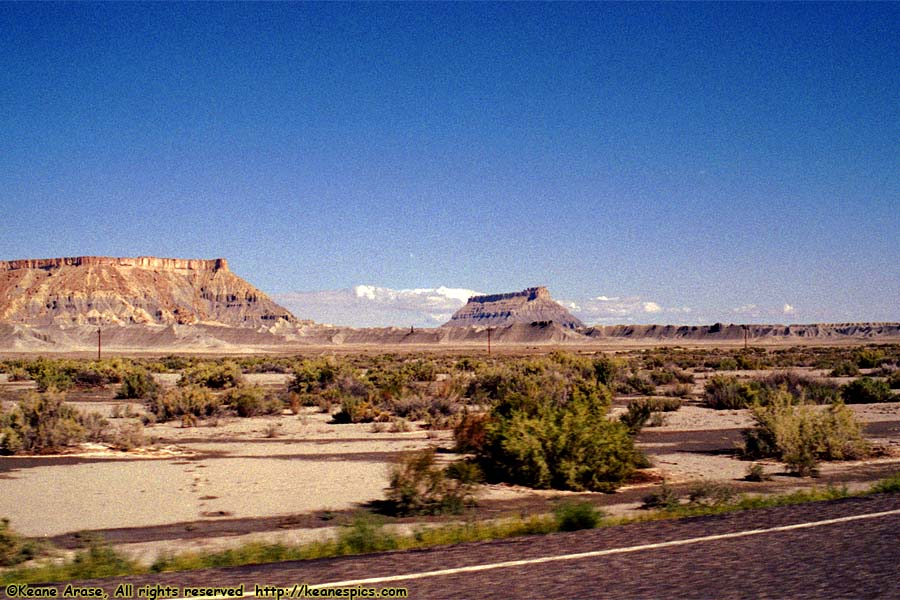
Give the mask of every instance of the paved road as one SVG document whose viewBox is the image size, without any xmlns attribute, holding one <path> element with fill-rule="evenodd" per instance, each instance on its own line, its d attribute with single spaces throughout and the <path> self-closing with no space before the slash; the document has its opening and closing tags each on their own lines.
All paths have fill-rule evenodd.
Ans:
<svg viewBox="0 0 900 600">
<path fill-rule="evenodd" d="M 246 567 L 128 579 L 139 583 L 154 582 L 177 585 L 229 585 L 244 583 L 249 592 L 258 584 L 286 586 L 298 583 L 319 584 L 377 578 L 382 580 L 359 583 L 368 587 L 401 586 L 409 589 L 410 599 L 469 598 L 900 598 L 900 495 L 882 495 L 684 520 L 634 524 L 620 527 L 455 546 L 447 548 Z M 103 581 L 104 587 L 111 590 L 118 582 Z M 497 565 L 522 560 L 519 564 Z"/>
</svg>

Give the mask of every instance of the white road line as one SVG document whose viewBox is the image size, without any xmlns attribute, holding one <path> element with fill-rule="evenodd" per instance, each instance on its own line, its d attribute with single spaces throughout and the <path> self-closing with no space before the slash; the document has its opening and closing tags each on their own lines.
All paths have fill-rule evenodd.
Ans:
<svg viewBox="0 0 900 600">
<path fill-rule="evenodd" d="M 563 561 L 567 561 L 621 554 L 688 545 L 720 540 L 740 538 L 764 534 L 812 528 L 900 514 L 900 509 L 892 510 L 775 527 L 750 530 L 663 542 L 561 555 L 483 564 L 406 574 L 339 581 L 308 585 L 308 588 L 333 588 L 363 586 L 474 572 Z M 252 590 L 246 590 L 243 597 L 253 597 L 256 593 Z M 189 600 L 184 598 L 176 598 L 170 600 Z"/>
</svg>

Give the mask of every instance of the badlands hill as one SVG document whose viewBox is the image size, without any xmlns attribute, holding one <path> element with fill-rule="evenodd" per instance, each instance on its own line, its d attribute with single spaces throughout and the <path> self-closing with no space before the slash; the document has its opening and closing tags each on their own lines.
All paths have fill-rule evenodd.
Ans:
<svg viewBox="0 0 900 600">
<path fill-rule="evenodd" d="M 518 292 L 469 297 L 467 304 L 457 311 L 443 327 L 492 326 L 503 326 L 515 324 L 552 323 L 568 329 L 575 329 L 583 327 L 583 323 L 572 315 L 561 305 L 552 299 L 546 287 L 534 287 Z"/>
<path fill-rule="evenodd" d="M 203 260 L 147 257 L 121 258 L 83 256 L 63 258 L 0 261 L 0 322 L 41 326 L 56 325 L 158 325 L 210 323 L 241 327 L 271 326 L 280 321 L 291 323 L 297 321 L 290 312 L 275 303 L 265 294 L 230 271 L 225 259 Z"/>
</svg>

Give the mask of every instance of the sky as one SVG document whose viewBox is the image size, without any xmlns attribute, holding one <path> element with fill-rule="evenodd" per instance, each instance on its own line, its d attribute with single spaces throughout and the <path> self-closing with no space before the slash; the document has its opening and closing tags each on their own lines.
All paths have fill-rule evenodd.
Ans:
<svg viewBox="0 0 900 600">
<path fill-rule="evenodd" d="M 900 320 L 900 3 L 510 3 L 183 3 L 6 3 L 0 9 L 0 259 L 89 255 L 227 258 L 231 269 L 304 318 L 356 326 L 437 324 L 464 303 L 465 294 L 506 292 L 542 285 L 587 323 L 782 323 Z"/>
</svg>

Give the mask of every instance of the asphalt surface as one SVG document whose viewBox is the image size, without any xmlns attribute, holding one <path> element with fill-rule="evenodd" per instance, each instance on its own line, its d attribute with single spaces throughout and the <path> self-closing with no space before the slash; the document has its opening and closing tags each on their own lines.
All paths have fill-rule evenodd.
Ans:
<svg viewBox="0 0 900 600">
<path fill-rule="evenodd" d="M 429 549 L 297 562 L 292 562 L 84 582 L 75 585 L 100 585 L 111 594 L 119 583 L 189 586 L 222 586 L 244 584 L 247 593 L 257 586 L 285 586 L 350 581 L 365 588 L 406 587 L 410 598 L 434 599 L 455 598 L 861 598 L 900 598 L 900 495 L 892 494 L 758 510 L 711 517 L 641 523 L 617 527 Z M 434 576 L 434 571 L 474 567 L 480 570 Z M 360 579 L 398 577 L 398 580 L 355 583 Z M 499 566 L 495 563 L 531 560 L 530 564 Z M 573 558 L 563 557 L 576 553 L 602 553 L 606 554 Z M 634 548 L 652 544 L 663 544 L 655 548 Z M 801 525 L 788 530 L 768 530 Z M 855 520 L 829 522 L 850 517 Z"/>
</svg>

